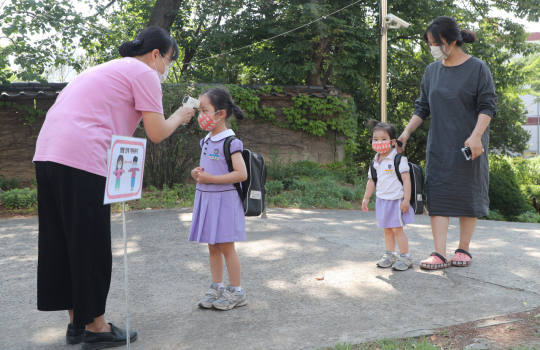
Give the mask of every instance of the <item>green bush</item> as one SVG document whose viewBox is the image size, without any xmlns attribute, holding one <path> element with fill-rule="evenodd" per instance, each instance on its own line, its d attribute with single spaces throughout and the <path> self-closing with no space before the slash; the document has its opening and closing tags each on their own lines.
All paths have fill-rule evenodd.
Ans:
<svg viewBox="0 0 540 350">
<path fill-rule="evenodd" d="M 489 157 L 489 167 L 490 173 L 495 173 L 500 174 L 504 176 L 509 180 L 518 183 L 517 172 L 512 160 L 509 156 L 504 155 L 490 154 Z"/>
<path fill-rule="evenodd" d="M 280 181 L 279 180 L 275 180 L 273 181 L 268 181 L 266 184 L 267 194 L 270 195 L 276 195 L 280 193 L 284 188 L 284 184 Z"/>
<path fill-rule="evenodd" d="M 536 214 L 536 213 L 532 211 L 528 211 L 524 213 L 518 216 L 517 215 L 516 221 L 520 222 L 529 223 L 540 223 L 540 214 Z"/>
<path fill-rule="evenodd" d="M 506 176 L 500 173 L 496 173 L 490 172 L 489 176 L 490 180 L 489 191 L 489 198 L 490 200 L 489 209 L 497 211 L 506 217 L 510 217 L 517 216 L 525 212 L 528 208 L 516 180 L 511 180 Z"/>
<path fill-rule="evenodd" d="M 356 170 L 353 166 L 349 166 L 344 162 L 336 162 L 324 165 L 314 162 L 308 160 L 292 162 L 291 159 L 285 160 L 284 157 L 280 157 L 278 151 L 273 151 L 267 164 L 268 173 L 268 177 L 272 179 L 281 181 L 284 185 L 284 189 L 288 189 L 294 179 L 302 177 L 308 177 L 314 179 L 330 178 L 339 182 L 347 182 L 354 185 L 356 178 Z"/>
<path fill-rule="evenodd" d="M 540 185 L 523 185 L 521 186 L 520 187 L 521 191 L 526 201 L 529 202 L 532 197 L 536 197 L 540 202 Z"/>
<path fill-rule="evenodd" d="M 540 157 L 530 159 L 516 158 L 512 159 L 517 179 L 520 185 L 540 185 Z"/>
<path fill-rule="evenodd" d="M 367 180 L 365 178 L 357 180 L 354 186 L 344 185 L 330 177 L 322 178 L 314 180 L 306 176 L 292 180 L 288 190 L 274 196 L 270 195 L 266 198 L 269 206 L 305 208 L 324 208 L 349 209 L 353 207 L 352 202 L 356 201 L 359 202 L 363 197 Z"/>
<path fill-rule="evenodd" d="M 37 203 L 37 190 L 35 189 L 32 190 L 28 188 L 23 189 L 14 189 L 4 192 L 0 193 L 0 200 L 4 205 L 8 209 L 12 209 L 29 208 Z"/>
<path fill-rule="evenodd" d="M 490 209 L 487 216 L 482 218 L 483 219 L 487 220 L 502 221 L 506 221 L 507 219 L 501 214 L 496 210 L 492 210 Z"/>
<path fill-rule="evenodd" d="M 7 191 L 18 188 L 20 184 L 20 180 L 16 178 L 12 178 L 11 180 L 6 180 L 4 176 L 2 175 L 0 175 L 0 189 L 4 191 Z"/>
</svg>

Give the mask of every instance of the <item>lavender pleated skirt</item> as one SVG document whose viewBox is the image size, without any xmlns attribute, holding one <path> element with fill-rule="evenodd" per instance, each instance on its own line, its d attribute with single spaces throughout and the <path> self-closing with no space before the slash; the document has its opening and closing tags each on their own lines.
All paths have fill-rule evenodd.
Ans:
<svg viewBox="0 0 540 350">
<path fill-rule="evenodd" d="M 204 192 L 197 190 L 195 197 L 192 221 L 189 238 L 189 241 L 212 244 L 242 241 L 246 239 L 244 208 L 236 190 L 221 192 Z"/>
<path fill-rule="evenodd" d="M 388 200 L 377 198 L 376 201 L 376 214 L 378 227 L 383 228 L 391 228 L 402 227 L 406 225 L 414 222 L 414 212 L 411 207 L 408 213 L 402 213 L 400 208 L 400 204 L 402 200 Z"/>
</svg>

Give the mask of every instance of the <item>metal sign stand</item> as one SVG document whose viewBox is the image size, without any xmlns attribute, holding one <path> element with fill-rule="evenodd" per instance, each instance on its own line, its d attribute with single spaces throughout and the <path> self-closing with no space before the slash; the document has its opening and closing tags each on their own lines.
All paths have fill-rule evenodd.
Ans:
<svg viewBox="0 0 540 350">
<path fill-rule="evenodd" d="M 125 200 L 122 203 L 122 209 L 123 231 L 124 255 L 125 284 L 126 306 L 126 327 L 127 349 L 130 350 L 130 333 L 129 310 L 129 304 L 128 281 L 128 269 L 127 246 L 126 231 L 125 208 Z"/>
</svg>

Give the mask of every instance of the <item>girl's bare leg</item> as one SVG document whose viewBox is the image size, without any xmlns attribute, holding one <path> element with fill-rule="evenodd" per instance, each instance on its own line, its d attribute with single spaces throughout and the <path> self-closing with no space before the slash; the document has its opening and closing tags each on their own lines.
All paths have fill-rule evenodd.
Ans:
<svg viewBox="0 0 540 350">
<path fill-rule="evenodd" d="M 392 228 L 393 232 L 394 235 L 397 241 L 399 249 L 401 254 L 409 254 L 409 248 L 408 239 L 405 233 L 404 232 L 403 227 L 398 227 L 396 228 Z"/>
<path fill-rule="evenodd" d="M 213 244 L 215 245 L 208 244 L 209 250 L 209 257 L 212 279 L 214 283 L 223 283 L 224 265 L 222 253 L 220 248 L 220 244 Z"/>
<path fill-rule="evenodd" d="M 218 243 L 224 256 L 227 267 L 229 278 L 229 282 L 231 286 L 237 287 L 241 286 L 241 265 L 240 260 L 236 251 L 234 242 L 228 243 Z"/>
<path fill-rule="evenodd" d="M 395 239 L 394 232 L 392 228 L 385 228 L 384 230 L 385 236 L 384 234 L 386 250 L 391 252 L 395 252 Z"/>
</svg>

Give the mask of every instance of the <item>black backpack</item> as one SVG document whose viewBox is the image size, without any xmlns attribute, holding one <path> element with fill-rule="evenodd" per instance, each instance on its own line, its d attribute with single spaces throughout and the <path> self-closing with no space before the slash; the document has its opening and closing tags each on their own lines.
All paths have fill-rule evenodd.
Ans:
<svg viewBox="0 0 540 350">
<path fill-rule="evenodd" d="M 265 211 L 266 205 L 266 185 L 267 169 L 263 156 L 245 149 L 242 152 L 242 156 L 246 165 L 248 176 L 246 180 L 241 183 L 235 183 L 234 185 L 242 201 L 244 209 L 245 216 L 259 216 Z M 224 152 L 229 172 L 234 171 L 231 158 L 230 147 L 231 142 L 237 138 L 234 136 L 228 136 L 224 142 Z"/>
<path fill-rule="evenodd" d="M 410 204 L 415 214 L 423 214 L 424 208 L 424 196 L 423 191 L 424 179 L 423 172 L 421 167 L 415 164 L 409 162 L 409 172 L 411 179 L 411 193 Z M 399 170 L 399 166 L 402 156 L 399 152 L 394 159 L 394 168 L 399 181 L 403 185 L 401 174 Z M 372 180 L 377 184 L 377 175 L 373 161 L 370 165 L 370 169 Z"/>
</svg>

